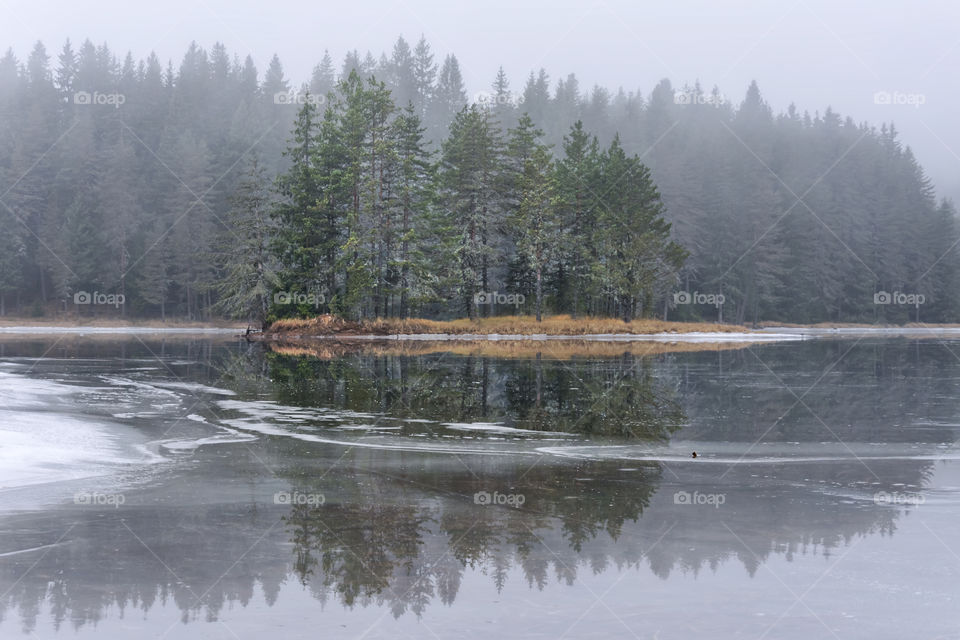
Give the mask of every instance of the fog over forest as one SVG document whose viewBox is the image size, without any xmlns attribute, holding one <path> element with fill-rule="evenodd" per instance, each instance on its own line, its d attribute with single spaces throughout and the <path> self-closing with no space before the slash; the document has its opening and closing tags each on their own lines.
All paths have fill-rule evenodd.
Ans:
<svg viewBox="0 0 960 640">
<path fill-rule="evenodd" d="M 18 31 L 0 61 L 0 217 L 0 313 L 38 316 L 68 312 L 204 320 L 226 316 L 258 321 L 330 311 L 349 318 L 482 316 L 511 312 L 747 322 L 774 321 L 941 322 L 954 320 L 958 236 L 949 167 L 916 128 L 920 122 L 949 151 L 949 130 L 926 122 L 941 95 L 923 89 L 937 64 L 949 64 L 952 48 L 911 50 L 899 61 L 934 58 L 911 83 L 899 82 L 896 64 L 877 74 L 877 40 L 850 33 L 846 9 L 823 23 L 818 5 L 742 17 L 731 33 L 744 50 L 732 61 L 729 47 L 670 56 L 666 64 L 655 36 L 630 38 L 635 65 L 597 44 L 606 32 L 610 49 L 624 47 L 623 32 L 636 36 L 635 12 L 618 5 L 588 8 L 568 31 L 542 43 L 549 29 L 529 34 L 541 55 L 527 57 L 511 37 L 479 60 L 473 38 L 463 44 L 468 65 L 448 37 L 460 32 L 446 9 L 425 20 L 415 6 L 396 11 L 397 26 L 417 31 L 383 35 L 392 12 L 382 11 L 347 45 L 342 32 L 305 43 L 301 25 L 293 26 L 289 42 L 253 28 L 257 19 L 279 22 L 251 8 L 228 12 L 214 4 L 196 31 L 212 38 L 185 42 L 178 22 L 144 11 L 166 29 L 148 33 L 140 22 L 102 42 L 81 34 L 24 44 Z M 812 44 L 810 68 L 824 68 L 824 51 L 842 45 L 846 72 L 874 89 L 862 105 L 846 99 L 847 89 L 825 74 L 823 84 L 784 83 L 788 75 L 811 80 L 790 61 L 780 77 L 768 70 L 790 47 L 771 47 L 784 22 Z M 691 44 L 717 45 L 705 11 L 688 15 Z M 944 179 L 935 183 L 895 121 L 903 118 Z M 15 15 L 20 24 L 43 24 L 32 32 L 61 34 L 62 23 L 27 8 Z M 655 11 L 641 32 L 679 16 Z M 863 29 L 881 35 L 890 25 L 873 15 Z M 720 84 L 700 84 L 691 57 Z M 80 11 L 74 19 L 96 34 L 100 29 Z M 771 22 L 742 43 L 749 27 L 768 18 Z M 771 100 L 759 76 L 770 81 L 778 100 Z M 537 12 L 523 5 L 515 24 Z M 587 67 L 581 74 L 548 63 Z M 444 37 L 435 37 L 433 24 L 444 24 Z M 360 19 L 347 11 L 341 24 Z M 829 105 L 850 104 L 851 114 Z"/>
<path fill-rule="evenodd" d="M 313 307 L 356 317 L 421 314 L 440 317 L 488 312 L 471 303 L 479 292 L 514 292 L 529 312 L 537 299 L 544 311 L 737 320 L 907 320 L 944 321 L 956 311 L 948 292 L 957 279 L 955 211 L 950 201 L 936 202 L 932 185 L 893 125 L 858 123 L 831 110 L 774 112 L 754 82 L 734 99 L 720 89 L 660 82 L 645 93 L 582 87 L 572 73 L 553 80 L 543 68 L 520 80 L 496 71 L 488 90 L 469 96 L 456 55 L 436 56 L 425 37 L 412 44 L 401 37 L 380 57 L 352 52 L 338 63 L 324 53 L 306 84 L 289 79 L 278 56 L 264 69 L 224 46 L 191 44 L 178 65 L 114 54 L 106 45 L 64 43 L 56 54 L 39 42 L 22 60 L 11 50 L 0 59 L 5 229 L 2 265 L 4 307 L 35 310 L 94 291 L 124 296 L 124 312 L 202 319 L 223 310 L 244 312 L 226 297 L 260 287 L 315 295 Z M 523 184 L 548 178 L 556 184 L 540 194 L 552 211 L 532 226 Z M 260 250 L 273 268 L 239 274 L 229 257 Z M 303 214 L 325 193 L 329 228 L 320 232 Z M 348 176 L 325 187 L 300 169 L 325 165 L 320 174 Z M 535 150 L 544 153 L 538 176 L 523 176 Z M 670 226 L 648 236 L 660 215 Z M 321 148 L 336 138 L 341 149 Z M 622 198 L 636 198 L 642 213 Z M 363 254 L 345 249 L 352 241 Z"/>
<path fill-rule="evenodd" d="M 953 107 L 960 103 L 960 3 L 820 0 L 655 3 L 603 0 L 305 2 L 0 0 L 0 639 L 253 638 L 687 638 L 884 639 L 958 638 L 960 473 L 960 133 Z"/>
</svg>

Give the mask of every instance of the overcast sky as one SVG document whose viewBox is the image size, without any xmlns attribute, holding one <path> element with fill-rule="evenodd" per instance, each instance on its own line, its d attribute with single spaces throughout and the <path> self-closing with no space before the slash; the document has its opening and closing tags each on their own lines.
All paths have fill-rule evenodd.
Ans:
<svg viewBox="0 0 960 640">
<path fill-rule="evenodd" d="M 776 112 L 792 103 L 811 112 L 830 106 L 858 121 L 895 122 L 904 142 L 912 146 L 941 193 L 960 199 L 960 131 L 954 115 L 960 96 L 956 78 L 960 60 L 960 3 L 955 0 L 909 3 L 898 0 L 843 2 L 824 0 L 737 2 L 689 0 L 654 2 L 603 0 L 597 2 L 543 1 L 430 2 L 423 0 L 324 2 L 197 0 L 166 0 L 157 3 L 110 0 L 0 0 L 0 45 L 25 58 L 36 39 L 44 42 L 53 57 L 64 40 L 106 42 L 120 57 L 129 50 L 139 59 L 153 51 L 176 64 L 192 39 L 206 47 L 220 40 L 233 52 L 252 55 L 262 73 L 272 53 L 279 53 L 289 79 L 299 85 L 328 48 L 339 65 L 346 50 L 388 51 L 400 33 L 413 43 L 424 33 L 440 60 L 448 51 L 458 55 L 470 92 L 486 90 L 501 63 L 517 90 L 531 69 L 545 68 L 553 80 L 574 71 L 585 88 L 595 84 L 641 90 L 645 96 L 660 78 L 669 77 L 677 86 L 699 79 L 706 89 L 716 85 L 737 103 L 753 78 Z M 889 92 L 908 104 L 875 104 L 877 91 Z"/>
</svg>

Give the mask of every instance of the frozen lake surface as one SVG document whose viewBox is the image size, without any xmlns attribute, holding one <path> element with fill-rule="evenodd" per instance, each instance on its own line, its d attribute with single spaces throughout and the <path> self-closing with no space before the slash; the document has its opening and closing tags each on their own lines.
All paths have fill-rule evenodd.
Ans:
<svg viewBox="0 0 960 640">
<path fill-rule="evenodd" d="M 748 348 L 649 355 L 560 356 L 547 340 L 538 357 L 480 357 L 441 352 L 398 356 L 379 348 L 325 358 L 241 342 L 227 332 L 82 336 L 10 334 L 0 340 L 0 638 L 401 638 L 897 638 L 960 638 L 960 449 L 960 336 L 851 335 L 753 344 Z"/>
</svg>

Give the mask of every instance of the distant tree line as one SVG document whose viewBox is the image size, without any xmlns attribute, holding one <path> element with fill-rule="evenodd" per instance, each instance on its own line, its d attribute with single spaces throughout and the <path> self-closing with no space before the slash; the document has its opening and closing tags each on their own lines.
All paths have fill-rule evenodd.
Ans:
<svg viewBox="0 0 960 640">
<path fill-rule="evenodd" d="M 455 56 L 438 63 L 424 38 L 414 48 L 400 38 L 388 57 L 349 53 L 338 70 L 326 53 L 307 84 L 293 89 L 275 56 L 264 73 L 217 44 L 208 51 L 193 43 L 178 68 L 155 57 L 120 59 L 105 46 L 65 44 L 54 63 L 40 42 L 23 63 L 10 51 L 0 58 L 0 313 L 46 313 L 55 307 L 73 310 L 78 291 L 123 294 L 122 313 L 202 318 L 225 314 L 257 318 L 332 311 L 351 317 L 423 315 L 441 317 L 516 312 L 785 321 L 954 321 L 958 273 L 956 214 L 950 202 L 936 202 L 933 188 L 891 124 L 875 129 L 830 111 L 810 116 L 793 108 L 775 116 L 754 83 L 736 107 L 719 92 L 661 82 L 649 93 L 582 89 L 573 74 L 553 84 L 542 69 L 515 93 L 501 68 L 487 93 L 468 97 Z"/>
</svg>

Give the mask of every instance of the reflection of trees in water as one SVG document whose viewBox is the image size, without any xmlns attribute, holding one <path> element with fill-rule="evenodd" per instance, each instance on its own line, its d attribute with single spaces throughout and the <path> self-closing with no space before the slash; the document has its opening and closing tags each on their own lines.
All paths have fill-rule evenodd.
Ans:
<svg viewBox="0 0 960 640">
<path fill-rule="evenodd" d="M 690 432 L 708 440 L 753 441 L 765 433 L 764 441 L 835 441 L 835 437 L 800 403 L 784 414 L 797 400 L 784 386 L 784 382 L 845 442 L 952 442 L 960 408 L 960 389 L 955 375 L 945 374 L 957 369 L 956 348 L 931 339 L 913 341 L 892 339 L 862 342 L 819 340 L 796 345 L 755 346 L 747 350 L 691 354 L 667 359 L 657 375 L 669 375 L 682 381 L 677 390 L 690 420 Z"/>
<path fill-rule="evenodd" d="M 407 480 L 428 486 L 435 480 L 418 473 L 413 477 L 379 476 L 378 484 L 383 482 L 382 503 L 371 505 L 360 502 L 294 507 L 284 521 L 294 549 L 294 572 L 324 602 L 332 595 L 345 606 L 387 604 L 396 617 L 409 610 L 419 615 L 434 598 L 448 604 L 454 602 L 464 573 L 468 568 L 489 574 L 498 591 L 503 588 L 512 569 L 521 569 L 529 585 L 542 590 L 553 572 L 566 583 L 573 583 L 585 544 L 604 536 L 615 545 L 626 521 L 637 522 L 656 487 L 655 469 L 644 475 L 644 481 L 614 486 L 605 485 L 600 496 L 597 483 L 575 481 L 573 473 L 597 473 L 597 468 L 535 466 L 515 486 L 509 476 L 476 476 L 466 472 L 443 475 L 444 498 L 439 501 L 398 493 L 394 486 Z M 485 490 L 524 494 L 526 501 L 522 508 L 475 505 L 472 495 Z M 338 492 L 340 488 L 299 484 L 298 493 Z M 589 560 L 598 571 L 606 568 L 606 562 L 594 557 Z M 415 499 L 417 504 L 392 504 L 397 499 Z"/>
<path fill-rule="evenodd" d="M 172 603 L 181 611 L 181 620 L 214 619 L 226 603 L 249 604 L 258 586 L 269 604 L 275 601 L 289 569 L 280 560 L 282 552 L 276 545 L 253 545 L 272 523 L 267 513 L 245 508 L 214 507 L 189 509 L 133 508 L 125 506 L 122 510 L 67 509 L 38 520 L 35 514 L 5 518 L 2 539 L 4 549 L 25 549 L 54 543 L 72 526 L 59 545 L 41 551 L 0 559 L 0 594 L 10 591 L 0 601 L 0 619 L 7 618 L 8 611 L 17 611 L 24 631 L 33 631 L 46 601 L 53 626 L 79 629 L 109 616 L 132 615 L 134 611 L 147 612 L 156 605 Z M 199 597 L 240 557 L 240 562 L 199 601 Z M 145 542 L 152 551 L 147 551 L 137 537 Z"/>
<path fill-rule="evenodd" d="M 351 503 L 294 510 L 285 525 L 295 547 L 296 572 L 323 601 L 335 596 L 344 605 L 386 604 L 397 615 L 408 610 L 418 614 L 432 601 L 453 602 L 466 568 L 485 572 L 499 591 L 509 579 L 521 577 L 531 588 L 544 589 L 551 581 L 573 585 L 580 572 L 647 570 L 664 579 L 677 572 L 695 575 L 732 561 L 742 565 L 751 577 L 772 554 L 787 558 L 817 554 L 828 557 L 857 538 L 876 534 L 893 535 L 901 510 L 879 507 L 871 502 L 875 486 L 860 494 L 858 504 L 851 505 L 849 492 L 830 492 L 809 484 L 773 483 L 757 492 L 755 469 L 735 470 L 726 486 L 724 507 L 676 507 L 672 490 L 656 492 L 664 474 L 651 467 L 633 475 L 619 474 L 611 463 L 586 463 L 577 465 L 535 468 L 522 479 L 508 475 L 445 474 L 444 493 L 459 496 L 407 506 L 382 506 L 375 509 Z M 495 487 L 504 492 L 524 494 L 527 501 L 521 509 L 472 505 L 473 492 Z M 882 470 L 888 490 L 916 479 L 925 462 L 915 461 Z M 385 500 L 394 500 L 388 487 L 407 486 L 406 481 L 432 487 L 434 479 L 421 472 L 381 477 Z M 820 478 L 830 487 L 845 474 L 841 465 L 806 465 L 804 473 Z M 299 491 L 339 491 L 324 485 L 299 484 Z M 368 546 L 379 540 L 391 540 L 378 551 Z"/>
<path fill-rule="evenodd" d="M 429 510 L 419 510 L 415 507 L 384 504 L 364 505 L 334 505 L 320 508 L 303 505 L 294 506 L 289 516 L 284 518 L 295 546 L 294 570 L 304 584 L 319 577 L 321 589 L 335 591 L 345 605 L 352 606 L 359 601 L 368 601 L 386 590 L 395 590 L 392 584 L 413 569 L 413 559 L 418 556 L 431 516 Z"/>
<path fill-rule="evenodd" d="M 473 472 L 410 468 L 384 473 L 356 471 L 349 458 L 341 462 L 349 472 L 311 481 L 299 473 L 291 486 L 277 486 L 295 493 L 324 493 L 325 506 L 276 506 L 253 503 L 175 508 L 126 506 L 120 510 L 68 509 L 42 517 L 28 514 L 4 519 L 0 552 L 54 543 L 71 521 L 78 523 L 62 543 L 41 557 L 36 553 L 0 558 L 0 594 L 0 617 L 16 610 L 25 630 L 33 629 L 46 603 L 56 624 L 80 627 L 131 609 L 147 612 L 157 604 L 172 603 L 182 612 L 182 620 L 215 619 L 226 605 L 249 603 L 260 591 L 267 604 L 275 603 L 285 582 L 300 581 L 322 606 L 334 603 L 349 607 L 386 606 L 396 617 L 408 612 L 418 615 L 437 602 L 453 604 L 466 573 L 478 571 L 488 576 L 492 590 L 518 579 L 539 590 L 553 583 L 574 584 L 581 572 L 650 571 L 664 579 L 678 572 L 693 575 L 734 561 L 752 574 L 772 555 L 830 554 L 860 536 L 892 533 L 901 510 L 865 501 L 851 507 L 848 495 L 825 493 L 809 485 L 777 482 L 757 492 L 750 469 L 732 471 L 722 509 L 675 506 L 672 489 L 657 490 L 668 479 L 654 466 L 618 473 L 619 463 L 513 465 L 508 469 L 471 462 Z M 482 490 L 526 495 L 522 508 L 475 505 L 472 494 Z M 916 477 L 916 468 L 928 464 L 915 461 L 882 471 L 892 484 Z M 837 478 L 837 465 L 812 465 L 805 472 L 828 480 Z M 278 454 L 264 462 L 279 469 L 287 456 Z M 129 526 L 152 552 L 125 528 Z"/>
<path fill-rule="evenodd" d="M 922 486 L 934 465 L 921 460 L 871 461 L 870 466 L 889 486 L 877 486 L 870 471 L 853 462 L 778 466 L 766 490 L 758 491 L 749 466 L 733 470 L 724 483 L 727 493 L 724 508 L 679 508 L 672 503 L 675 487 L 657 489 L 673 477 L 649 467 L 625 475 L 617 470 L 624 462 L 564 464 L 549 460 L 538 464 L 468 459 L 473 474 L 430 456 L 410 466 L 414 454 L 354 452 L 321 481 L 285 471 L 308 445 L 278 438 L 261 441 L 256 454 L 301 492 L 320 491 L 329 497 L 325 507 L 280 507 L 257 504 L 136 508 L 132 495 L 122 511 L 65 509 L 46 515 L 9 516 L 0 521 L 0 553 L 55 543 L 70 523 L 78 523 L 61 544 L 46 551 L 0 557 L 0 617 L 18 616 L 28 631 L 47 607 L 56 626 L 85 626 L 107 617 L 173 602 L 185 620 L 215 619 L 228 603 L 248 604 L 260 590 L 268 604 L 274 604 L 285 581 L 301 580 L 321 605 L 331 602 L 352 606 L 388 605 L 394 615 L 419 614 L 435 602 L 454 603 L 466 572 L 483 570 L 496 590 L 518 578 L 539 590 L 554 582 L 570 585 L 582 571 L 650 571 L 662 578 L 740 563 L 751 575 L 772 555 L 830 554 L 860 536 L 894 533 L 901 509 L 873 505 L 872 492 Z M 751 354 L 745 352 L 567 361 L 358 355 L 337 362 L 287 356 L 211 353 L 192 343 L 172 346 L 165 356 L 198 358 L 190 378 L 211 385 L 222 373 L 241 397 L 267 395 L 285 403 L 448 421 L 499 421 L 522 428 L 663 438 L 685 420 L 674 395 L 677 387 L 695 427 L 718 439 L 756 438 L 793 399 Z M 919 432 L 891 431 L 889 421 L 904 415 L 934 423 L 955 420 L 959 395 L 943 370 L 949 365 L 932 342 L 908 350 L 896 344 L 856 347 L 808 397 L 810 404 L 844 439 L 906 441 Z M 851 344 L 813 344 L 760 350 L 760 355 L 800 393 Z M 526 494 L 522 509 L 476 506 L 473 493 L 493 490 Z M 785 440 L 823 428 L 792 412 L 770 435 Z M 199 466 L 230 450 L 210 447 L 195 454 Z M 172 569 L 174 578 L 120 522 L 120 518 Z M 944 428 L 922 431 L 927 442 L 941 440 Z M 851 486 L 865 495 L 851 506 Z"/>
<path fill-rule="evenodd" d="M 115 359 L 179 361 L 174 371 L 180 378 L 216 386 L 229 386 L 243 396 L 273 396 L 284 402 L 376 412 L 441 421 L 496 420 L 525 428 L 658 437 L 669 436 L 673 426 L 691 423 L 688 431 L 708 439 L 752 442 L 773 425 L 766 441 L 833 441 L 833 436 L 800 404 L 781 417 L 796 399 L 758 358 L 799 395 L 818 382 L 803 400 L 843 441 L 952 442 L 960 403 L 956 376 L 944 374 L 957 369 L 955 354 L 937 340 L 866 340 L 862 342 L 818 340 L 797 344 L 776 344 L 737 350 L 650 356 L 624 354 L 620 357 L 551 359 L 552 345 L 545 345 L 542 358 L 510 359 L 433 354 L 409 356 L 352 354 L 340 359 L 324 360 L 307 356 L 264 355 L 262 346 L 216 339 L 181 336 L 135 340 L 90 335 L 81 341 L 70 337 L 0 340 L 0 357 L 45 357 L 50 363 L 36 367 L 36 373 L 58 366 L 56 358 L 95 358 L 70 368 L 76 371 L 116 370 Z M 169 378 L 169 369 L 137 374 Z M 617 419 L 607 419 L 608 409 L 619 409 Z"/>
<path fill-rule="evenodd" d="M 309 357 L 268 354 L 279 402 L 306 406 L 327 406 L 359 412 L 386 413 L 393 417 L 427 419 L 439 422 L 494 421 L 525 429 L 664 440 L 687 420 L 675 396 L 674 385 L 662 377 L 655 377 L 652 359 L 624 353 L 621 357 L 599 360 L 592 359 L 552 360 L 540 357 L 527 360 L 505 360 L 482 357 L 447 358 L 443 353 L 424 356 L 385 356 L 355 355 L 332 361 Z M 409 424 L 407 432 L 419 428 Z"/>
</svg>

